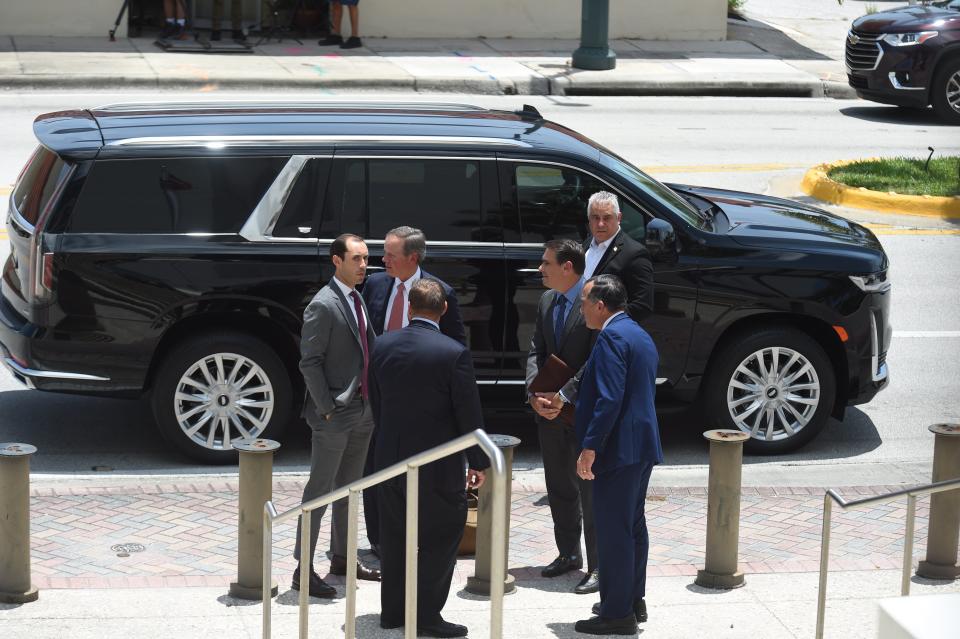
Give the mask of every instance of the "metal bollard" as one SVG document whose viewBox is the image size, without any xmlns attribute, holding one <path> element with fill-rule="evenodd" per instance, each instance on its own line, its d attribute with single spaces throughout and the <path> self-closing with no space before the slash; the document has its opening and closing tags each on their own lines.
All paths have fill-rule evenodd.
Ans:
<svg viewBox="0 0 960 639">
<path fill-rule="evenodd" d="M 475 565 L 475 575 L 468 577 L 465 590 L 473 594 L 490 595 L 491 588 L 492 506 L 491 482 L 486 482 L 480 487 L 477 514 L 477 523 Z M 513 450 L 522 442 L 518 438 L 505 435 L 489 435 L 490 439 L 503 452 L 506 471 L 505 509 L 506 513 L 504 566 L 506 570 L 509 554 L 509 543 Z M 505 571 L 504 594 L 510 594 L 516 591 L 515 578 Z"/>
<path fill-rule="evenodd" d="M 960 565 L 958 565 L 958 542 L 960 542 L 960 490 L 952 490 L 931 495 L 926 560 L 920 561 L 916 572 L 918 576 L 934 579 L 955 579 L 960 577 Z M 932 481 L 936 482 L 960 478 L 960 424 L 935 424 L 928 427 L 935 435 L 935 443 L 932 476 Z"/>
<path fill-rule="evenodd" d="M 263 600 L 263 518 L 264 504 L 272 499 L 272 470 L 273 452 L 281 447 L 279 443 L 268 439 L 243 439 L 232 442 L 233 448 L 239 451 L 239 506 L 238 529 L 238 580 L 230 584 L 229 595 L 236 598 L 250 600 Z M 271 596 L 275 596 L 279 589 L 274 580 L 271 584 Z"/>
<path fill-rule="evenodd" d="M 38 600 L 38 591 L 31 583 L 30 535 L 29 457 L 38 450 L 31 444 L 0 443 L 0 519 L 0 603 L 20 604 Z"/>
<path fill-rule="evenodd" d="M 698 571 L 695 583 L 700 586 L 713 589 L 731 589 L 743 586 L 745 582 L 743 573 L 738 570 L 738 549 L 743 443 L 750 438 L 748 434 L 734 430 L 712 430 L 704 433 L 704 437 L 710 441 L 710 456 L 705 568 Z"/>
</svg>

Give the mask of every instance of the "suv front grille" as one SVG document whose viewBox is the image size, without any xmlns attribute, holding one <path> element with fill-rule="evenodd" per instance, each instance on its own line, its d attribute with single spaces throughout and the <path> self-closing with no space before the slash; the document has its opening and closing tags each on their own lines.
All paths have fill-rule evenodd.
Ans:
<svg viewBox="0 0 960 639">
<path fill-rule="evenodd" d="M 871 34 L 850 30 L 847 35 L 845 51 L 846 64 L 849 69 L 865 71 L 875 70 L 882 55 L 882 51 L 879 45 L 881 34 Z"/>
<path fill-rule="evenodd" d="M 848 81 L 850 86 L 856 89 L 869 89 L 868 81 L 866 77 L 859 76 L 851 74 L 848 74 Z"/>
</svg>

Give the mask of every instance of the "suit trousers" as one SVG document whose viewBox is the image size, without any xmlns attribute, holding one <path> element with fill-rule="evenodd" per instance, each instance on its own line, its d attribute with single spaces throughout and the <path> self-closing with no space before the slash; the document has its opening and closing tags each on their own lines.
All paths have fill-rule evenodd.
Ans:
<svg viewBox="0 0 960 639">
<path fill-rule="evenodd" d="M 576 474 L 576 462 L 580 453 L 574 429 L 559 417 L 554 420 L 547 420 L 537 417 L 538 431 L 549 505 L 554 525 L 555 541 L 560 555 L 580 554 L 581 531 L 585 538 L 587 569 L 592 571 L 597 565 L 597 544 L 594 521 L 592 486 Z"/>
<path fill-rule="evenodd" d="M 335 411 L 329 421 L 322 422 L 317 425 L 311 424 L 312 435 L 311 465 L 309 478 L 303 492 L 302 502 L 307 502 L 361 478 L 373 427 L 372 413 L 369 402 L 362 401 L 358 394 L 350 404 Z M 346 557 L 347 547 L 348 507 L 347 498 L 333 503 L 330 550 L 334 556 Z M 310 549 L 311 565 L 314 558 L 321 522 L 326 506 L 311 512 Z M 294 558 L 300 560 L 300 524 L 299 521 L 294 551 Z"/>
<path fill-rule="evenodd" d="M 457 552 L 466 523 L 467 507 L 465 490 L 447 491 L 431 484 L 428 477 L 421 476 L 419 496 L 419 515 L 417 577 L 417 624 L 421 625 L 437 623 L 448 596 L 456 562 Z M 405 587 L 406 489 L 405 475 L 379 485 L 380 553 L 382 575 L 381 590 L 381 621 L 391 624 L 402 624 L 404 620 Z"/>
<path fill-rule="evenodd" d="M 620 618 L 632 614 L 634 602 L 644 598 L 649 544 L 649 537 L 645 518 L 644 503 L 653 465 L 650 461 L 617 468 L 607 472 L 595 474 L 593 490 L 599 558 L 601 609 L 600 615 L 605 618 Z"/>
</svg>

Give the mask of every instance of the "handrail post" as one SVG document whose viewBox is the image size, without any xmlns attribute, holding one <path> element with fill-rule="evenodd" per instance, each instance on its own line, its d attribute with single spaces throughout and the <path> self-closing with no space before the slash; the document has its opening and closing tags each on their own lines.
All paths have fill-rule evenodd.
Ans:
<svg viewBox="0 0 960 639">
<path fill-rule="evenodd" d="M 738 570 L 738 552 L 743 443 L 749 438 L 749 434 L 736 430 L 712 430 L 704 433 L 704 437 L 710 442 L 710 455 L 705 563 L 704 569 L 698 571 L 695 583 L 702 587 L 716 589 L 731 589 L 743 586 L 745 582 L 743 573 Z"/>
<path fill-rule="evenodd" d="M 908 596 L 910 589 L 910 576 L 912 565 L 915 530 L 916 496 L 912 494 L 908 495 L 905 527 L 904 548 L 901 583 L 901 596 Z"/>
<path fill-rule="evenodd" d="M 38 600 L 38 591 L 31 581 L 30 528 L 30 487 L 29 458 L 38 450 L 30 444 L 0 443 L 0 511 L 0 603 L 20 604 Z"/>
<path fill-rule="evenodd" d="M 499 545 L 497 534 L 501 534 L 504 541 L 504 556 L 498 560 L 503 565 L 504 593 L 510 594 L 516 591 L 515 577 L 506 573 L 506 568 L 509 544 L 509 518 L 511 498 L 512 468 L 514 449 L 522 442 L 518 438 L 506 435 L 489 435 L 490 440 L 497 446 L 504 458 L 503 489 L 503 503 L 498 505 L 497 491 L 493 481 L 480 486 L 477 513 L 477 533 L 475 559 L 475 573 L 467 579 L 465 591 L 475 594 L 493 596 L 491 587 L 494 563 L 493 552 L 494 546 Z M 504 519 L 504 526 L 502 534 L 493 530 L 493 517 L 502 515 Z M 502 508 L 502 513 L 496 510 Z"/>
<path fill-rule="evenodd" d="M 272 499 L 272 471 L 273 453 L 281 447 L 278 442 L 266 439 L 243 439 L 234 441 L 232 445 L 239 453 L 238 544 L 238 581 L 230 583 L 229 596 L 247 600 L 261 600 L 263 596 L 262 568 L 263 564 L 263 530 L 261 519 L 265 503 Z M 270 582 L 270 597 L 275 596 L 279 590 L 276 582 Z"/>
<path fill-rule="evenodd" d="M 830 493 L 826 491 L 824 498 L 821 539 L 820 568 L 817 606 L 816 639 L 822 639 L 824 630 L 825 603 L 826 599 L 830 540 L 832 505 L 832 499 Z"/>
<path fill-rule="evenodd" d="M 302 508 L 300 517 L 301 527 L 299 570 L 300 583 L 299 598 L 299 639 L 308 639 L 309 615 L 309 587 L 312 565 L 311 546 L 310 542 L 312 521 L 312 512 Z"/>
<path fill-rule="evenodd" d="M 418 572 L 417 568 L 418 552 L 419 486 L 419 467 L 410 464 L 407 471 L 406 483 L 407 491 L 406 507 L 405 572 L 405 620 L 404 635 L 405 639 L 416 639 L 417 619 L 417 588 Z"/>
<path fill-rule="evenodd" d="M 960 565 L 958 565 L 958 541 L 960 541 L 960 489 L 931 495 L 930 504 L 926 560 L 920 561 L 916 572 L 918 576 L 935 579 L 955 579 L 960 577 Z M 935 434 L 935 440 L 932 481 L 937 482 L 960 478 L 960 424 L 933 424 L 928 429 Z"/>
</svg>

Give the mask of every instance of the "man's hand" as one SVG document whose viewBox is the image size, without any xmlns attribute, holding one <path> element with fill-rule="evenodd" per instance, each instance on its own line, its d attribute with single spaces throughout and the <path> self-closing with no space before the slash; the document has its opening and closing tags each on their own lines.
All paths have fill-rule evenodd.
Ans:
<svg viewBox="0 0 960 639">
<path fill-rule="evenodd" d="M 472 469 L 468 469 L 466 477 L 466 489 L 477 489 L 485 482 L 485 473 L 482 471 Z"/>
<path fill-rule="evenodd" d="M 555 419 L 559 415 L 563 405 L 563 400 L 558 393 L 538 393 L 531 398 L 531 404 L 537 413 L 546 419 L 551 420 Z"/>
<path fill-rule="evenodd" d="M 593 480 L 595 477 L 592 471 L 592 467 L 596 457 L 596 451 L 589 449 L 584 449 L 581 453 L 577 461 L 577 473 L 580 478 L 586 480 Z"/>
</svg>

